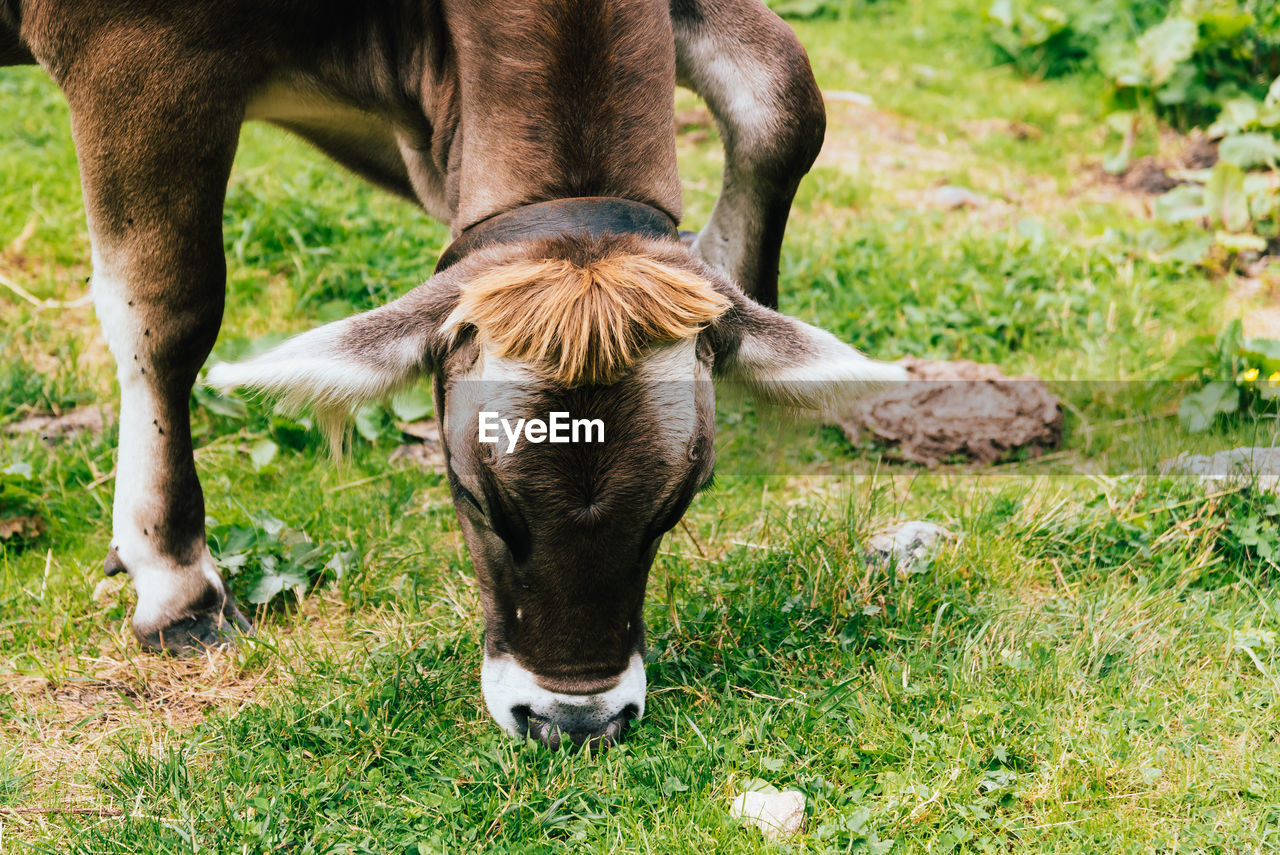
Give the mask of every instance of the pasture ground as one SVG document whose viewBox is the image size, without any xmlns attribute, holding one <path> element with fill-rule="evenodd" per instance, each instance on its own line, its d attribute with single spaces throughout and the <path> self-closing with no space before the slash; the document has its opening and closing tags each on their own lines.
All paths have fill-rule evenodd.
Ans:
<svg viewBox="0 0 1280 855">
<path fill-rule="evenodd" d="M 1249 430 L 1187 438 L 1170 415 L 1180 390 L 1156 383 L 1179 344 L 1241 315 L 1254 327 L 1275 316 L 1270 288 L 1155 260 L 1138 248 L 1149 204 L 1101 177 L 1101 81 L 1029 82 L 990 62 L 978 0 L 872 4 L 856 21 L 797 23 L 831 103 L 828 148 L 798 197 L 783 266 L 782 309 L 827 327 L 873 355 L 976 359 L 1052 379 L 1068 407 L 1068 446 L 1050 461 L 926 471 L 889 462 L 818 427 L 769 443 L 770 423 L 741 405 L 721 405 L 718 483 L 667 538 L 649 585 L 650 708 L 625 745 L 599 756 L 549 752 L 507 740 L 483 712 L 478 685 L 482 628 L 468 559 L 440 476 L 390 464 L 391 436 L 363 442 L 337 467 L 316 438 L 254 404 L 242 419 L 193 403 L 208 514 L 227 538 L 239 526 L 268 553 L 279 521 L 331 553 L 355 551 L 356 563 L 297 602 L 260 610 L 258 638 L 235 652 L 187 662 L 140 653 L 129 636 L 130 589 L 102 582 L 115 448 L 113 428 L 47 448 L 32 434 L 0 436 L 0 468 L 29 465 L 43 534 L 0 541 L 0 852 L 535 852 L 570 844 L 592 852 L 766 852 L 776 847 L 726 815 L 731 796 L 753 779 L 807 793 L 807 829 L 785 848 L 805 852 L 1264 852 L 1280 850 L 1280 606 L 1276 501 L 1247 489 L 1204 491 L 1143 469 L 1180 449 L 1271 442 Z M 379 303 L 427 278 L 447 230 L 339 170 L 281 132 L 246 127 L 225 210 L 230 293 L 219 355 Z M 0 422 L 116 399 L 111 364 L 84 293 L 89 253 L 64 102 L 37 70 L 0 71 L 0 276 L 35 299 L 0 286 Z M 936 520 L 963 535 L 917 573 L 870 571 L 858 556 L 870 532 L 904 517 Z M 703 223 L 719 185 L 716 134 L 683 92 L 681 148 L 689 225 Z M 949 181 L 987 197 L 979 207 L 951 212 L 932 205 L 930 189 Z M 1146 154 L 1177 140 L 1141 139 Z"/>
</svg>

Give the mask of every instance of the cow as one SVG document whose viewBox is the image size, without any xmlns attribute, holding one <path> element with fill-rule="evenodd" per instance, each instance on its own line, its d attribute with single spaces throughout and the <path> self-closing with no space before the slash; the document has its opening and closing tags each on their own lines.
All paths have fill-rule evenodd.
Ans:
<svg viewBox="0 0 1280 855">
<path fill-rule="evenodd" d="M 604 745 L 619 739 L 645 705 L 643 598 L 658 543 L 713 475 L 714 379 L 737 381 L 763 403 L 820 413 L 904 376 L 900 368 L 871 360 L 827 333 L 776 311 L 779 254 L 793 196 L 821 147 L 826 113 L 805 53 L 791 29 L 755 0 L 0 0 L 0 64 L 39 63 L 66 95 L 80 167 L 92 252 L 94 306 L 117 366 L 121 400 L 112 530 L 105 572 L 128 572 L 137 594 L 132 629 L 143 647 L 187 653 L 252 632 L 210 557 L 189 423 L 189 394 L 217 338 L 224 307 L 223 203 L 240 128 L 246 120 L 264 120 L 295 133 L 358 175 L 412 201 L 450 227 L 454 241 L 430 279 L 388 305 L 309 331 L 246 363 L 214 365 L 205 379 L 218 388 L 248 387 L 316 411 L 318 424 L 339 444 L 350 409 L 431 376 L 452 498 L 475 568 L 486 627 L 481 687 L 490 714 L 508 732 L 550 744 Z M 722 191 L 703 230 L 683 237 L 674 133 L 674 89 L 679 82 L 702 97 L 719 125 L 725 150 Z M 496 443 L 481 442 L 480 415 L 529 420 L 559 413 L 603 426 L 601 441 Z"/>
</svg>

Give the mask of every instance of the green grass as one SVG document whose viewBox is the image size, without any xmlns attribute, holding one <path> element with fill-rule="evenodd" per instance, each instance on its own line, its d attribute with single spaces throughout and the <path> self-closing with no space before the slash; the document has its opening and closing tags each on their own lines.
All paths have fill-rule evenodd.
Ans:
<svg viewBox="0 0 1280 855">
<path fill-rule="evenodd" d="M 481 618 L 470 566 L 442 479 L 389 464 L 390 438 L 358 442 L 348 461 L 330 462 L 318 438 L 256 404 L 240 419 L 193 404 L 202 479 L 214 525 L 254 528 L 266 511 L 328 550 L 354 549 L 358 563 L 299 602 L 259 613 L 259 638 L 209 663 L 180 663 L 139 652 L 128 635 L 128 587 L 97 590 L 108 536 L 114 430 L 47 448 L 32 436 L 0 436 L 0 466 L 30 465 L 23 510 L 41 515 L 48 530 L 33 541 L 0 541 L 0 844 L 43 852 L 439 852 L 489 851 L 768 852 L 778 848 L 727 817 L 730 798 L 751 778 L 807 793 L 807 829 L 786 848 L 811 852 L 1065 852 L 1280 852 L 1280 607 L 1276 500 L 1240 489 L 1207 498 L 1194 484 L 1150 475 L 1151 464 L 1180 450 L 1272 442 L 1253 425 L 1188 438 L 1168 414 L 1180 390 L 1120 384 L 1158 378 L 1180 343 L 1252 308 L 1231 300 L 1227 283 L 1134 251 L 1134 236 L 1150 225 L 1121 200 L 1095 192 L 1089 158 L 1102 156 L 1100 83 L 1086 78 L 1032 83 L 990 63 L 977 1 L 872 3 L 854 20 L 798 24 L 824 88 L 869 93 L 879 107 L 870 131 L 835 103 L 827 151 L 853 153 L 825 160 L 800 191 L 783 263 L 782 307 L 877 355 L 975 359 L 1052 379 L 1068 406 L 1068 445 L 1052 462 L 927 471 L 888 463 L 823 428 L 780 428 L 742 404 L 721 402 L 718 441 L 722 475 L 663 544 L 648 592 L 650 708 L 625 745 L 600 755 L 554 753 L 510 742 L 489 720 L 480 699 Z M 230 296 L 218 354 L 378 304 L 426 278 L 448 231 L 269 128 L 245 129 L 225 213 Z M 35 223 L 20 253 L 0 251 L 0 272 L 43 301 L 82 297 L 89 253 L 62 96 L 37 70 L 0 71 L 0 248 Z M 89 306 L 40 310 L 0 287 L 0 424 L 40 411 L 115 400 L 111 366 Z M 926 567 L 904 574 L 866 568 L 861 546 L 874 530 L 901 518 L 933 519 L 962 534 Z M 716 197 L 719 157 L 715 138 L 680 141 L 689 224 L 701 224 Z M 933 211 L 912 195 L 944 179 L 1008 200 L 998 217 Z M 1039 134 L 977 133 L 976 120 L 1022 122 Z M 269 437 L 280 453 L 259 469 L 248 452 Z"/>
</svg>

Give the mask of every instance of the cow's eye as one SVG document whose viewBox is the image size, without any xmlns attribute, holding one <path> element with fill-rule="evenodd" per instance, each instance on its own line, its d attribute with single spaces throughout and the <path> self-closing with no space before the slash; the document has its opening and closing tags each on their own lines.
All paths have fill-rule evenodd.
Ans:
<svg viewBox="0 0 1280 855">
<path fill-rule="evenodd" d="M 484 514 L 484 509 L 476 497 L 464 486 L 459 482 L 455 484 L 458 491 L 466 501 L 470 503 L 479 513 Z"/>
</svg>

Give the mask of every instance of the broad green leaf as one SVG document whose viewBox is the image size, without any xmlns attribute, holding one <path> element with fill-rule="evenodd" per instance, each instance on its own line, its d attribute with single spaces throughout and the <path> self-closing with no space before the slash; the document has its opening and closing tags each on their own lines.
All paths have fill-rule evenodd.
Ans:
<svg viewBox="0 0 1280 855">
<path fill-rule="evenodd" d="M 246 551 L 227 555 L 222 555 L 215 560 L 216 565 L 227 572 L 231 575 L 234 575 L 244 568 L 250 559 L 250 555 Z"/>
<path fill-rule="evenodd" d="M 1102 164 L 1104 171 L 1111 175 L 1119 175 L 1123 173 L 1128 169 L 1130 162 L 1130 151 L 1128 146 L 1122 146 L 1119 150 L 1112 154 L 1104 157 Z"/>
<path fill-rule="evenodd" d="M 670 797 L 676 793 L 688 791 L 689 786 L 677 777 L 668 775 L 664 780 L 660 788 L 663 794 Z"/>
<path fill-rule="evenodd" d="M 359 408 L 355 415 L 355 424 L 357 432 L 365 439 L 371 442 L 375 441 L 387 432 L 391 424 L 390 420 L 385 410 L 380 404 L 370 403 Z"/>
<path fill-rule="evenodd" d="M 30 479 L 33 474 L 33 469 L 31 465 L 24 461 L 16 461 L 6 466 L 3 470 L 0 470 L 0 474 L 13 475 L 26 479 Z"/>
<path fill-rule="evenodd" d="M 1197 376 L 1207 368 L 1215 364 L 1217 350 L 1215 340 L 1212 336 L 1202 335 L 1193 338 L 1181 347 L 1170 360 L 1166 368 L 1165 377 L 1170 380 L 1176 380 Z"/>
<path fill-rule="evenodd" d="M 1267 360 L 1274 360 L 1277 364 L 1277 368 L 1280 369 L 1280 340 L 1273 339 L 1251 338 L 1242 343 L 1240 349 L 1241 355 L 1256 354 Z"/>
<path fill-rule="evenodd" d="M 1173 188 L 1156 199 L 1153 206 L 1155 218 L 1164 223 L 1176 223 L 1201 219 L 1210 216 L 1210 209 L 1207 203 L 1205 188 L 1194 184 L 1184 184 Z"/>
<path fill-rule="evenodd" d="M 264 573 L 248 595 L 248 602 L 258 605 L 269 603 L 283 590 L 285 585 L 284 576 L 280 576 L 279 573 Z"/>
<path fill-rule="evenodd" d="M 1156 260 L 1164 262 L 1178 262 L 1189 265 L 1197 265 L 1203 262 L 1213 246 L 1213 237 L 1205 232 L 1196 232 L 1178 241 L 1167 249 L 1156 255 Z"/>
<path fill-rule="evenodd" d="M 1174 16 L 1146 31 L 1137 41 L 1138 56 L 1152 85 L 1159 86 L 1171 78 L 1178 65 L 1192 57 L 1198 37 L 1198 29 L 1195 22 L 1186 18 Z"/>
<path fill-rule="evenodd" d="M 1013 0 L 993 0 L 986 13 L 988 18 L 996 22 L 1005 27 L 1012 27 L 1014 20 L 1014 9 Z"/>
<path fill-rule="evenodd" d="M 1118 44 L 1109 49 L 1105 47 L 1100 51 L 1098 58 L 1099 68 L 1120 87 L 1143 87 L 1150 84 L 1147 72 L 1140 58 L 1126 45 L 1122 46 Z"/>
<path fill-rule="evenodd" d="M 1195 101 L 1198 95 L 1199 73 L 1194 63 L 1182 63 L 1175 68 L 1169 79 L 1155 89 L 1155 98 L 1158 103 L 1165 106 L 1173 106 Z"/>
<path fill-rule="evenodd" d="M 305 577 L 293 572 L 276 573 L 272 572 L 263 575 L 250 593 L 248 598 L 250 602 L 259 605 L 268 603 L 276 596 L 286 589 L 305 588 L 307 581 Z"/>
<path fill-rule="evenodd" d="M 1274 103 L 1269 99 L 1259 111 L 1257 119 L 1257 125 L 1262 128 L 1267 129 L 1273 129 L 1280 125 L 1280 103 Z"/>
<path fill-rule="evenodd" d="M 407 422 L 413 422 L 426 418 L 433 413 L 434 403 L 430 389 L 423 384 L 415 384 L 394 397 L 391 402 L 391 410 L 397 419 Z"/>
<path fill-rule="evenodd" d="M 349 570 L 355 567 L 358 556 L 357 552 L 353 550 L 339 550 L 325 563 L 324 568 L 333 572 L 334 578 L 341 579 L 346 575 Z"/>
<path fill-rule="evenodd" d="M 1206 132 L 1212 137 L 1224 136 L 1237 133 L 1250 128 L 1258 123 L 1261 105 L 1252 97 L 1246 95 L 1227 99 L 1221 106 L 1221 111 L 1217 119 Z"/>
<path fill-rule="evenodd" d="M 1251 13 L 1239 9 L 1234 3 L 1225 7 L 1220 5 L 1198 16 L 1198 22 L 1204 34 L 1206 41 L 1221 42 L 1229 42 L 1236 39 L 1254 23 L 1254 17 Z"/>
<path fill-rule="evenodd" d="M 1115 133 L 1124 135 L 1132 132 L 1134 124 L 1137 119 L 1137 112 L 1130 110 L 1118 110 L 1107 114 L 1103 119 L 1104 125 L 1111 131 Z"/>
<path fill-rule="evenodd" d="M 248 410 L 244 401 L 232 394 L 224 395 L 202 384 L 198 384 L 193 389 L 193 397 L 199 406 L 217 415 L 238 420 L 244 420 L 248 415 Z"/>
<path fill-rule="evenodd" d="M 269 465 L 275 458 L 279 450 L 278 444 L 269 439 L 263 439 L 251 446 L 249 454 L 256 470 L 260 470 Z"/>
<path fill-rule="evenodd" d="M 1233 381 L 1214 381 L 1207 384 L 1201 389 L 1185 396 L 1179 407 L 1179 419 L 1187 430 L 1194 433 L 1203 432 L 1213 424 L 1218 414 L 1230 414 L 1237 411 L 1239 403 L 1239 391 Z"/>
<path fill-rule="evenodd" d="M 1222 162 L 1232 164 L 1243 169 L 1252 169 L 1266 166 L 1273 167 L 1280 159 L 1280 143 L 1272 135 L 1265 133 L 1247 133 L 1228 137 L 1222 141 L 1219 147 L 1219 157 Z"/>
<path fill-rule="evenodd" d="M 1265 250 L 1267 245 L 1266 240 L 1252 233 L 1232 233 L 1217 231 L 1214 235 L 1214 243 L 1218 246 L 1231 252 L 1261 252 Z"/>
<path fill-rule="evenodd" d="M 251 514 L 251 519 L 255 524 L 269 535 L 276 536 L 286 527 L 284 522 L 279 519 L 269 512 L 264 510 L 260 510 Z"/>
<path fill-rule="evenodd" d="M 1239 355 L 1246 365 L 1259 369 L 1259 376 L 1264 380 L 1276 372 L 1280 370 L 1280 341 L 1264 339 L 1250 339 L 1239 351 Z"/>
<path fill-rule="evenodd" d="M 1212 220 L 1223 225 L 1229 231 L 1243 231 L 1250 226 L 1250 217 L 1247 197 L 1244 190 L 1244 174 L 1240 168 L 1230 163 L 1220 163 L 1215 166 L 1208 182 L 1205 187 L 1205 196 Z"/>
</svg>

